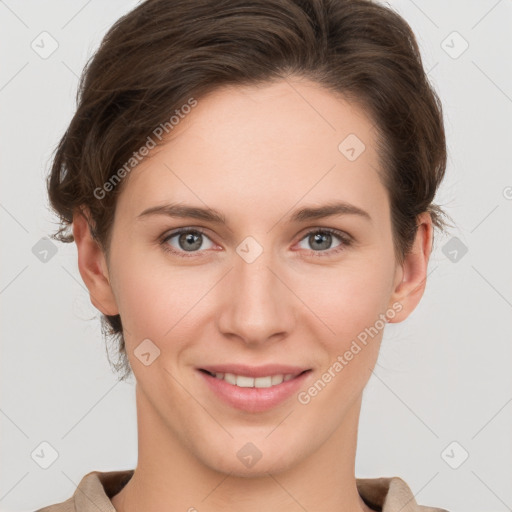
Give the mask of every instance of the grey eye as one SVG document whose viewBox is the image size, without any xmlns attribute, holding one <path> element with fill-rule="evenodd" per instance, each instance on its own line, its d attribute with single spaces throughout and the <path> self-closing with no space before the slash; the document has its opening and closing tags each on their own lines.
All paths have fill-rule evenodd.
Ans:
<svg viewBox="0 0 512 512">
<path fill-rule="evenodd" d="M 201 249 L 203 244 L 207 239 L 210 243 L 210 247 L 205 247 L 210 249 L 213 244 L 206 235 L 196 230 L 185 230 L 180 232 L 172 234 L 166 239 L 166 243 L 168 242 L 172 247 L 175 250 L 179 252 L 183 251 L 188 252 L 195 252 Z M 171 243 L 172 239 L 177 239 L 177 243 Z"/>
</svg>

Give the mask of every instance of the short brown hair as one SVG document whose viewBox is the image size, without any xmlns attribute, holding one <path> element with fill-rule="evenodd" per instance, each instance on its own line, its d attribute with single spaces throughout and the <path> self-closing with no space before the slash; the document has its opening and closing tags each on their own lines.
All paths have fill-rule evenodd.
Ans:
<svg viewBox="0 0 512 512">
<path fill-rule="evenodd" d="M 410 251 L 417 229 L 416 218 L 419 213 L 430 212 L 435 228 L 443 229 L 445 212 L 432 202 L 445 172 L 446 148 L 441 104 L 424 71 L 417 43 L 409 25 L 393 10 L 368 0 L 146 0 L 116 22 L 106 34 L 98 50 L 87 63 L 81 76 L 77 98 L 77 110 L 67 130 L 57 146 L 48 180 L 48 192 L 51 206 L 60 218 L 60 229 L 51 237 L 63 242 L 73 242 L 73 235 L 68 232 L 75 212 L 86 206 L 90 213 L 91 233 L 108 256 L 116 199 L 122 188 L 122 183 L 99 199 L 97 193 L 147 140 L 156 127 L 169 121 L 170 115 L 192 98 L 198 98 L 223 85 L 248 85 L 269 82 L 293 76 L 309 79 L 359 104 L 375 124 L 379 135 L 379 151 L 383 170 L 381 178 L 389 193 L 395 251 L 398 262 Z M 120 315 L 102 316 L 103 333 L 116 340 L 119 359 L 114 368 L 123 370 L 122 380 L 132 372 L 126 354 Z"/>
</svg>

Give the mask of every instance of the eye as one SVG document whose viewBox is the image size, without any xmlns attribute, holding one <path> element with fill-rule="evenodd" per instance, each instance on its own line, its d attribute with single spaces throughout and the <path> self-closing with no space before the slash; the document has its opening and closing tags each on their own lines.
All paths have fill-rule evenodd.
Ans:
<svg viewBox="0 0 512 512">
<path fill-rule="evenodd" d="M 213 244 L 203 231 L 197 228 L 182 228 L 166 236 L 161 240 L 161 244 L 164 250 L 170 252 L 179 254 L 181 256 L 187 257 L 187 253 L 194 253 L 201 249 L 206 249 L 211 248 Z M 205 239 L 210 241 L 210 245 L 206 247 L 202 247 Z M 174 243 L 170 243 L 170 241 L 175 238 L 177 239 Z"/>
<path fill-rule="evenodd" d="M 202 250 L 211 249 L 214 245 L 207 235 L 199 228 L 182 228 L 166 235 L 161 239 L 160 243 L 165 251 L 184 257 L 189 257 Z M 348 247 L 352 244 L 352 239 L 347 233 L 330 228 L 319 228 L 309 231 L 301 240 L 301 243 L 309 243 L 313 249 L 305 248 L 315 256 L 327 256 L 341 251 Z M 338 239 L 340 243 L 332 249 L 331 248 L 333 237 Z M 203 245 L 206 239 L 208 242 L 205 248 Z"/>
<path fill-rule="evenodd" d="M 352 241 L 351 237 L 345 233 L 331 228 L 319 228 L 308 232 L 301 242 L 304 241 L 314 249 L 310 250 L 316 256 L 330 255 L 341 251 L 351 245 Z M 341 241 L 334 249 L 330 250 L 332 243 L 333 237 Z"/>
</svg>

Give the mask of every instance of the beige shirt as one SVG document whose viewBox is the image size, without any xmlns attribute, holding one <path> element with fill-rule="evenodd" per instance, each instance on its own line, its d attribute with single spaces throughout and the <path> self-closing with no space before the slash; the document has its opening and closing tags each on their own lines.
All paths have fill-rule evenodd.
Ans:
<svg viewBox="0 0 512 512">
<path fill-rule="evenodd" d="M 35 512 L 116 512 L 110 499 L 124 487 L 133 474 L 133 470 L 123 470 L 106 472 L 93 471 L 85 475 L 80 482 L 72 497 L 63 502 L 42 508 Z M 362 499 L 370 507 L 379 512 L 449 512 L 444 509 L 418 505 L 411 490 L 405 482 L 399 477 L 387 477 L 389 478 L 356 479 L 357 489 Z"/>
</svg>

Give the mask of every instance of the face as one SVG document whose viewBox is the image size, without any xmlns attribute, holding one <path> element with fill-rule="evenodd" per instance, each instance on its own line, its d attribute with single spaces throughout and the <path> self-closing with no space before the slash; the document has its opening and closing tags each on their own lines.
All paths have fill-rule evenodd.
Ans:
<svg viewBox="0 0 512 512">
<path fill-rule="evenodd" d="M 123 322 L 127 352 L 144 408 L 152 411 L 164 429 L 202 463 L 214 469 L 237 474 L 278 471 L 307 459 L 340 432 L 349 414 L 361 396 L 377 358 L 385 317 L 396 320 L 410 307 L 398 301 L 396 290 L 404 272 L 394 259 L 389 196 L 379 177 L 380 168 L 374 129 L 363 111 L 311 82 L 295 80 L 292 87 L 285 81 L 260 86 L 222 88 L 203 98 L 175 127 L 168 142 L 131 172 L 118 199 L 111 241 L 108 274 L 115 308 Z M 260 377 L 255 381 L 241 377 L 236 385 L 206 374 L 206 370 Z M 169 205 L 216 211 L 217 218 L 164 208 Z M 254 469 L 243 464 L 242 446 L 251 455 L 264 454 Z M 317 208 L 343 204 L 326 216 L 311 214 Z M 280 381 L 279 374 L 293 374 L 293 378 L 266 388 L 246 388 L 254 384 L 266 386 Z"/>
</svg>

